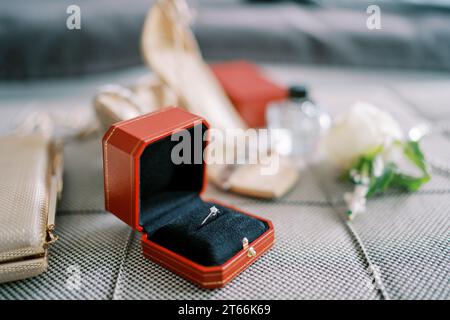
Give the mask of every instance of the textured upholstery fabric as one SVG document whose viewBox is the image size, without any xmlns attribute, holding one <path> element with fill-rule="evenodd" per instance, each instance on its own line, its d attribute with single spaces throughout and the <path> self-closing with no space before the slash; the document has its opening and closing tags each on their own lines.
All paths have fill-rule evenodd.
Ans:
<svg viewBox="0 0 450 320">
<path fill-rule="evenodd" d="M 207 290 L 199 288 L 143 257 L 140 245 L 140 234 L 112 215 L 103 211 L 101 148 L 100 140 L 92 139 L 79 142 L 68 142 L 65 148 L 65 188 L 56 219 L 56 231 L 60 238 L 50 249 L 49 270 L 38 277 L 0 285 L 0 299 L 243 299 L 310 299 L 319 298 L 342 299 L 450 299 L 450 261 L 448 253 L 448 236 L 450 176 L 433 168 L 433 179 L 417 193 L 392 193 L 369 200 L 367 212 L 349 223 L 341 219 L 342 207 L 342 193 L 350 186 L 331 179 L 323 166 L 302 172 L 299 182 L 291 192 L 277 201 L 261 201 L 222 192 L 209 185 L 205 195 L 270 219 L 274 224 L 276 241 L 274 247 L 223 289 Z M 440 74 L 367 70 L 361 71 L 328 68 L 322 69 L 288 65 L 266 66 L 266 72 L 283 83 L 308 81 L 313 99 L 334 114 L 343 110 L 356 100 L 366 100 L 392 112 L 405 129 L 423 121 L 434 123 L 450 123 L 450 115 L 444 112 L 438 116 L 440 110 L 450 99 L 448 74 Z M 25 112 L 40 108 L 57 112 L 65 110 L 79 114 L 87 111 L 95 87 L 106 82 L 117 81 L 125 84 L 148 71 L 138 69 L 78 83 L 62 81 L 0 87 L 0 129 L 2 133 L 10 132 Z M 449 164 L 449 135 L 437 133 L 425 139 L 422 144 L 428 155 L 440 159 Z M 377 281 L 368 266 L 369 260 L 378 272 L 381 281 Z"/>
</svg>

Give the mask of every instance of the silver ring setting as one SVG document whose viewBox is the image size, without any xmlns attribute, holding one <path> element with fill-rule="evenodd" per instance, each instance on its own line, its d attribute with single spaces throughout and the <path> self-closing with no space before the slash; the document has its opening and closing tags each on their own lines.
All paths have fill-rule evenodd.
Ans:
<svg viewBox="0 0 450 320">
<path fill-rule="evenodd" d="M 201 224 L 202 227 L 210 218 L 211 218 L 215 217 L 220 211 L 217 207 L 213 206 L 210 209 L 210 211 L 206 218 L 205 218 Z"/>
</svg>

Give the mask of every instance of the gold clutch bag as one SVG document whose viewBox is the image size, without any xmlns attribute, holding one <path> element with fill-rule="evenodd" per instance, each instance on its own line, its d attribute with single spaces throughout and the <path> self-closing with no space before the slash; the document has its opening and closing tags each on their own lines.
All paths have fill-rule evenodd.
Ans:
<svg viewBox="0 0 450 320">
<path fill-rule="evenodd" d="M 38 275 L 47 270 L 47 251 L 50 244 L 56 240 L 53 231 L 57 197 L 62 188 L 62 158 L 61 147 L 53 142 L 48 137 L 38 134 L 23 136 L 11 136 L 0 138 L 0 269 L 0 283 L 22 279 Z"/>
</svg>

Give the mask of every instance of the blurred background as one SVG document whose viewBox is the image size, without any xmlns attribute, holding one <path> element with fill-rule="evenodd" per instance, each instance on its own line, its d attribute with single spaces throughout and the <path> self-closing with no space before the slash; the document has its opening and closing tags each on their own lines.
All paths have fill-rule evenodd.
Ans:
<svg viewBox="0 0 450 320">
<path fill-rule="evenodd" d="M 333 119 L 358 101 L 365 101 L 389 112 L 405 132 L 423 122 L 438 131 L 421 142 L 421 146 L 432 167 L 432 180 L 416 193 L 392 193 L 369 200 L 367 213 L 357 218 L 351 227 L 336 214 L 343 210 L 343 192 L 352 190 L 353 186 L 330 178 L 330 173 L 319 167 L 303 170 L 298 181 L 285 196 L 275 201 L 261 201 L 224 191 L 209 183 L 206 195 L 270 219 L 276 227 L 277 244 L 269 255 L 225 289 L 214 291 L 203 291 L 142 257 L 139 234 L 104 210 L 102 158 L 100 134 L 83 139 L 67 139 L 64 149 L 64 190 L 57 210 L 56 229 L 60 239 L 51 250 L 48 273 L 31 279 L 5 284 L 0 287 L 0 298 L 107 299 L 142 298 L 157 299 L 280 299 L 316 298 L 327 299 L 449 299 L 448 238 L 450 171 L 450 0 L 198 0 L 187 0 L 195 13 L 192 27 L 206 62 L 245 60 L 256 63 L 268 79 L 286 88 L 294 84 L 306 84 L 311 99 Z M 14 132 L 23 121 L 31 116 L 35 122 L 51 119 L 69 137 L 96 119 L 93 104 L 94 97 L 105 84 L 116 84 L 139 91 L 139 81 L 153 75 L 148 66 L 144 65 L 140 49 L 140 38 L 146 14 L 156 0 L 2 0 L 0 4 L 0 136 Z M 67 269 L 71 266 L 80 266 L 83 276 L 83 290 L 68 290 L 66 286 Z M 78 5 L 81 13 L 81 30 L 69 30 L 66 25 L 69 5 Z M 374 13 L 367 8 L 376 4 L 380 10 L 380 28 L 368 28 L 368 21 Z M 370 260 L 380 268 L 382 285 L 375 283 L 372 271 L 367 268 Z M 246 89 L 253 88 L 253 82 L 239 87 Z"/>
<path fill-rule="evenodd" d="M 261 62 L 299 63 L 304 64 L 378 68 L 450 71 L 450 0 L 387 0 L 383 1 L 335 0 L 189 0 L 196 14 L 193 28 L 206 60 L 245 59 Z M 110 0 L 83 0 L 65 1 L 43 0 L 17 0 L 0 2 L 0 77 L 3 81 L 91 74 L 134 66 L 142 64 L 139 49 L 139 39 L 145 15 L 154 1 L 150 0 L 130 0 L 126 1 Z M 66 29 L 67 7 L 73 3 L 81 8 L 81 31 Z M 377 4 L 381 10 L 381 29 L 369 30 L 366 25 L 369 15 L 366 11 L 369 4 Z"/>
</svg>

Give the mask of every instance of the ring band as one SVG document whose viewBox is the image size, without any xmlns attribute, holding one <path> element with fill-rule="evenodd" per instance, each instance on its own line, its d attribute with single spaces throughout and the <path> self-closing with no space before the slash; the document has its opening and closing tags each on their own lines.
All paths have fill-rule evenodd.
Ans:
<svg viewBox="0 0 450 320">
<path fill-rule="evenodd" d="M 210 208 L 210 212 L 207 216 L 203 221 L 201 224 L 201 226 L 203 226 L 209 218 L 216 216 L 220 211 L 217 207 L 213 206 Z"/>
</svg>

